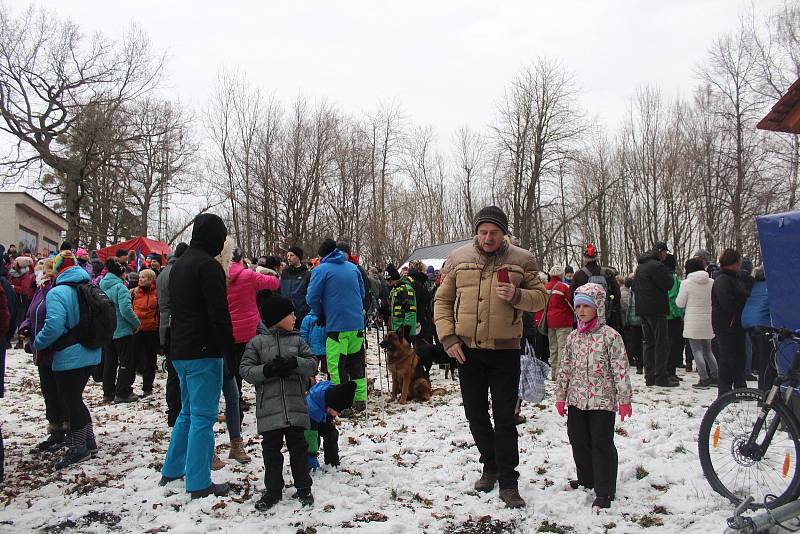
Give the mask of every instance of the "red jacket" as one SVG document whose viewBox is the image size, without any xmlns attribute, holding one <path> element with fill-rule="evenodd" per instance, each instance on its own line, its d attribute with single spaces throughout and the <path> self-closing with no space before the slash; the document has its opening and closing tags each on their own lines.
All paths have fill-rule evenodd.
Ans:
<svg viewBox="0 0 800 534">
<path fill-rule="evenodd" d="M 569 287 L 555 276 L 549 281 L 545 287 L 550 296 L 547 312 L 547 328 L 572 328 L 573 324 L 573 312 L 569 304 Z"/>
<path fill-rule="evenodd" d="M 256 297 L 258 291 L 263 290 L 280 291 L 280 282 L 277 277 L 266 275 L 244 268 L 240 262 L 231 262 L 229 270 L 230 283 L 228 287 L 227 296 L 235 343 L 246 343 L 255 337 L 260 318 Z"/>
<path fill-rule="evenodd" d="M 154 282 L 147 288 L 139 286 L 130 290 L 133 310 L 140 322 L 140 327 L 139 331 L 146 332 L 158 330 L 159 324 L 159 311 L 157 294 Z"/>
</svg>

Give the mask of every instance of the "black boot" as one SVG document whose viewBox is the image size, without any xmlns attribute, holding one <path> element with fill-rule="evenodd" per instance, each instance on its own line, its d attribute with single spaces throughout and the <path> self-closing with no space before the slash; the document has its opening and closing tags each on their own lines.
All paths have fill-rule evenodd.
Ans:
<svg viewBox="0 0 800 534">
<path fill-rule="evenodd" d="M 86 460 L 91 456 L 86 446 L 86 427 L 68 434 L 65 441 L 68 447 L 68 450 L 62 459 L 55 463 L 54 468 L 58 470 Z"/>
<path fill-rule="evenodd" d="M 259 500 L 256 502 L 255 506 L 256 510 L 263 512 L 270 509 L 280 501 L 282 497 L 280 493 L 276 493 L 264 492 Z"/>
<path fill-rule="evenodd" d="M 65 440 L 65 433 L 59 430 L 55 430 L 50 433 L 47 439 L 39 443 L 31 452 L 35 453 L 54 452 L 64 446 Z"/>
<path fill-rule="evenodd" d="M 298 499 L 303 507 L 309 507 L 313 506 L 314 502 L 314 498 L 311 492 L 311 488 L 299 488 L 291 497 Z"/>
<path fill-rule="evenodd" d="M 93 425 L 91 421 L 87 425 L 86 447 L 92 456 L 96 455 L 98 451 L 98 448 L 95 435 L 93 431 Z"/>
</svg>

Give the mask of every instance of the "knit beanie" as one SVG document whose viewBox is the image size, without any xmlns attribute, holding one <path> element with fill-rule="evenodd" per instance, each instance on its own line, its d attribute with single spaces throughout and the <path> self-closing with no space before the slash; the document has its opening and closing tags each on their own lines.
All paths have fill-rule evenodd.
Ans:
<svg viewBox="0 0 800 534">
<path fill-rule="evenodd" d="M 576 309 L 578 305 L 582 304 L 590 306 L 592 308 L 597 309 L 598 306 L 594 299 L 588 294 L 579 292 L 576 292 L 573 300 L 573 304 Z"/>
<path fill-rule="evenodd" d="M 548 274 L 552 277 L 557 277 L 562 278 L 565 273 L 563 268 L 559 266 L 554 266 L 550 269 Z"/>
<path fill-rule="evenodd" d="M 70 242 L 66 241 L 65 241 L 63 242 L 62 242 L 59 248 L 59 251 L 70 250 L 72 250 L 72 246 Z"/>
<path fill-rule="evenodd" d="M 59 274 L 67 269 L 76 265 L 76 260 L 74 255 L 71 250 L 67 249 L 68 250 L 63 250 L 54 258 L 53 268 L 57 275 Z"/>
<path fill-rule="evenodd" d="M 388 264 L 385 270 L 384 275 L 385 279 L 390 281 L 399 280 L 401 276 L 397 268 L 392 264 Z"/>
<path fill-rule="evenodd" d="M 502 230 L 504 234 L 508 234 L 508 217 L 498 206 L 488 206 L 480 210 L 476 215 L 474 221 L 474 226 L 476 233 L 479 226 L 483 223 L 491 223 L 497 226 Z"/>
<path fill-rule="evenodd" d="M 174 253 L 175 258 L 179 258 L 189 247 L 188 243 L 182 242 L 176 246 Z"/>
<path fill-rule="evenodd" d="M 325 391 L 325 402 L 326 406 L 340 413 L 344 410 L 349 408 L 352 406 L 356 389 L 356 383 L 353 381 L 349 381 L 332 387 Z"/>
<path fill-rule="evenodd" d="M 78 248 L 76 252 L 76 257 L 79 258 L 88 257 L 89 255 L 88 251 L 86 249 L 82 248 Z"/>
<path fill-rule="evenodd" d="M 303 249 L 298 246 L 293 246 L 288 249 L 288 252 L 290 252 L 297 256 L 302 262 L 304 256 L 304 252 Z"/>
<path fill-rule="evenodd" d="M 329 238 L 324 240 L 320 246 L 318 250 L 318 254 L 322 260 L 324 258 L 336 250 L 337 246 L 334 240 Z"/>
<path fill-rule="evenodd" d="M 429 265 L 426 271 L 428 275 L 432 275 L 435 274 L 435 267 L 434 269 L 433 265 Z"/>
<path fill-rule="evenodd" d="M 269 297 L 262 301 L 261 310 L 262 320 L 268 328 L 272 328 L 287 316 L 294 312 L 295 308 L 291 300 L 274 293 Z"/>
</svg>

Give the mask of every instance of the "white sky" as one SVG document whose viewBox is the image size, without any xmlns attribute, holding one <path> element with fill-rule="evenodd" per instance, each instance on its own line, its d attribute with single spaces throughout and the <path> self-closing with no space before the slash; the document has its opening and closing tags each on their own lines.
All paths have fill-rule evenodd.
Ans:
<svg viewBox="0 0 800 534">
<path fill-rule="evenodd" d="M 396 100 L 413 123 L 435 126 L 442 147 L 448 146 L 453 131 L 463 124 L 482 130 L 493 120 L 495 108 L 506 86 L 522 66 L 540 56 L 556 57 L 573 72 L 582 90 L 581 104 L 612 128 L 618 124 L 636 87 L 648 83 L 661 87 L 667 95 L 689 95 L 695 83 L 693 68 L 702 60 L 714 38 L 736 27 L 739 15 L 751 4 L 745 0 L 622 0 L 480 1 L 403 0 L 387 1 L 219 0 L 137 0 L 124 2 L 103 0 L 63 0 L 37 3 L 77 22 L 88 33 L 100 31 L 111 37 L 120 37 L 133 21 L 148 33 L 156 49 L 168 51 L 166 92 L 201 111 L 213 89 L 220 67 L 238 67 L 254 83 L 288 103 L 300 93 L 312 99 L 325 97 L 345 113 L 357 114 L 374 110 L 380 100 Z M 765 13 L 780 4 L 780 0 L 752 0 L 758 12 Z M 28 0 L 12 0 L 13 9 L 24 7 Z"/>
</svg>

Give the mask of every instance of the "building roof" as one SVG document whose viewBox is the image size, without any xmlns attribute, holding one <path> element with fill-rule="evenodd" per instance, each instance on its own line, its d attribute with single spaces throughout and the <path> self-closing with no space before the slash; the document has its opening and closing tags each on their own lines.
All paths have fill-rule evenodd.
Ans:
<svg viewBox="0 0 800 534">
<path fill-rule="evenodd" d="M 791 85 L 787 91 L 772 108 L 770 112 L 756 125 L 758 129 L 797 134 L 800 134 L 800 78 Z"/>
<path fill-rule="evenodd" d="M 439 259 L 443 260 L 447 258 L 452 251 L 461 246 L 471 243 L 474 238 L 469 238 L 463 240 L 417 248 L 410 255 L 405 261 L 405 263 L 416 260 L 422 261 L 423 260 Z"/>
<path fill-rule="evenodd" d="M 0 193 L 0 195 L 11 197 L 18 197 L 18 200 L 14 202 L 17 207 L 26 211 L 32 215 L 47 222 L 59 230 L 62 231 L 67 229 L 67 220 L 57 212 L 33 196 L 26 192 L 22 191 L 6 191 Z"/>
</svg>

